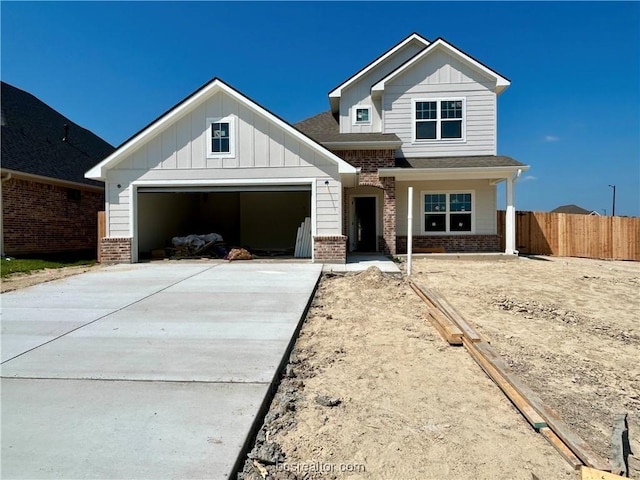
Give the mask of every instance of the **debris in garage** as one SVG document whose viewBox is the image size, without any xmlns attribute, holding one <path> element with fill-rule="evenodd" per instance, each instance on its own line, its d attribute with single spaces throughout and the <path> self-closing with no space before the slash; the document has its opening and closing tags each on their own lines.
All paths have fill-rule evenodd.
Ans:
<svg viewBox="0 0 640 480">
<path fill-rule="evenodd" d="M 185 237 L 172 237 L 173 253 L 172 257 L 177 258 L 186 258 L 207 255 L 212 255 L 219 258 L 224 258 L 228 251 L 224 245 L 224 239 L 220 234 L 214 233 L 203 235 L 189 235 Z"/>
<path fill-rule="evenodd" d="M 247 250 L 243 248 L 232 248 L 229 252 L 224 258 L 229 261 L 240 260 L 249 260 L 253 259 L 252 254 Z"/>
</svg>

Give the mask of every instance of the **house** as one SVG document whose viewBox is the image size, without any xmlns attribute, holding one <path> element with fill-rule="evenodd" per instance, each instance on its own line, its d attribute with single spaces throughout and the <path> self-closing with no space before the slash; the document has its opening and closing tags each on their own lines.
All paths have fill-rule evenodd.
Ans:
<svg viewBox="0 0 640 480">
<path fill-rule="evenodd" d="M 104 208 L 104 185 L 100 182 L 85 178 L 84 172 L 114 150 L 112 146 L 91 132 L 79 126 L 32 95 L 2 81 L 0 88 L 1 100 L 1 209 L 0 236 L 2 255 L 26 255 L 79 252 L 95 255 L 97 244 L 97 212 Z"/>
<path fill-rule="evenodd" d="M 415 32 L 329 92 L 330 110 L 292 126 L 216 77 L 121 145 L 114 153 L 86 173 L 88 178 L 105 182 L 107 229 L 102 252 L 105 261 L 135 262 L 151 249 L 165 246 L 168 238 L 181 233 L 220 233 L 231 243 L 262 249 L 293 249 L 299 224 L 310 216 L 313 242 L 312 259 L 318 262 L 344 262 L 349 251 L 376 251 L 392 255 L 406 251 L 408 187 L 414 187 L 413 245 L 423 248 L 438 248 L 455 252 L 497 251 L 504 234 L 507 254 L 515 254 L 514 184 L 527 166 L 507 156 L 497 155 L 497 98 L 510 84 L 509 80 L 443 39 L 429 41 Z M 497 183 L 506 182 L 506 232 L 497 232 Z"/>
<path fill-rule="evenodd" d="M 600 215 L 596 210 L 591 211 L 578 206 L 574 204 L 567 205 L 563 205 L 556 208 L 551 211 L 551 213 L 577 214 L 588 215 L 595 215 L 599 216 Z"/>
</svg>

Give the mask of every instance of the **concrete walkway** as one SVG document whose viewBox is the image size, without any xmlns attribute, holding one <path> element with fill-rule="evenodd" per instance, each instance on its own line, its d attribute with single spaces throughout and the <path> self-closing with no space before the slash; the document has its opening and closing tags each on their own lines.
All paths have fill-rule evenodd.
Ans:
<svg viewBox="0 0 640 480">
<path fill-rule="evenodd" d="M 400 274 L 401 270 L 399 269 L 398 264 L 393 261 L 387 256 L 380 254 L 349 254 L 346 264 L 326 264 L 322 267 L 324 272 L 359 272 L 367 270 L 370 267 L 375 266 L 383 272 Z"/>
<path fill-rule="evenodd" d="M 2 478 L 150 478 L 228 478 L 321 274 L 321 265 L 241 263 L 207 264 L 173 263 L 163 264 L 120 265 L 2 295 L 2 356 L 1 379 L 2 449 Z"/>
</svg>

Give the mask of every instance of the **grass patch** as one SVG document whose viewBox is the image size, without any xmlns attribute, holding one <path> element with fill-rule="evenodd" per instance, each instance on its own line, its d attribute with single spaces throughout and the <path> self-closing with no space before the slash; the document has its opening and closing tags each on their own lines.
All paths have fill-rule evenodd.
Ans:
<svg viewBox="0 0 640 480">
<path fill-rule="evenodd" d="M 96 259 L 86 260 L 50 259 L 19 259 L 15 258 L 9 259 L 4 258 L 0 259 L 1 273 L 1 278 L 5 278 L 9 275 L 16 273 L 27 273 L 47 269 L 53 269 L 76 266 L 90 266 L 96 263 Z"/>
</svg>

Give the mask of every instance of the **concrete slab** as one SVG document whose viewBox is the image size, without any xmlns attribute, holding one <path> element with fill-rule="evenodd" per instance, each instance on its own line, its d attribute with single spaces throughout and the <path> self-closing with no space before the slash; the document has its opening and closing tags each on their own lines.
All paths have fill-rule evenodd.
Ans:
<svg viewBox="0 0 640 480">
<path fill-rule="evenodd" d="M 6 311 L 3 294 L 3 342 L 20 355 L 2 363 L 2 474 L 15 478 L 227 478 L 306 307 L 321 272 L 321 264 L 263 264 L 257 263 L 195 264 L 171 263 L 121 266 L 74 277 L 70 283 L 37 286 L 15 293 Z M 76 298 L 73 308 L 65 307 L 69 298 Z M 80 317 L 65 321 L 63 313 Z M 95 308 L 109 304 L 111 309 Z"/>
<path fill-rule="evenodd" d="M 349 255 L 346 264 L 326 264 L 322 267 L 324 272 L 359 272 L 367 270 L 370 267 L 375 266 L 383 272 L 388 273 L 400 274 L 401 271 L 396 263 L 386 256 L 373 254 L 369 255 L 361 254 Z"/>
</svg>

